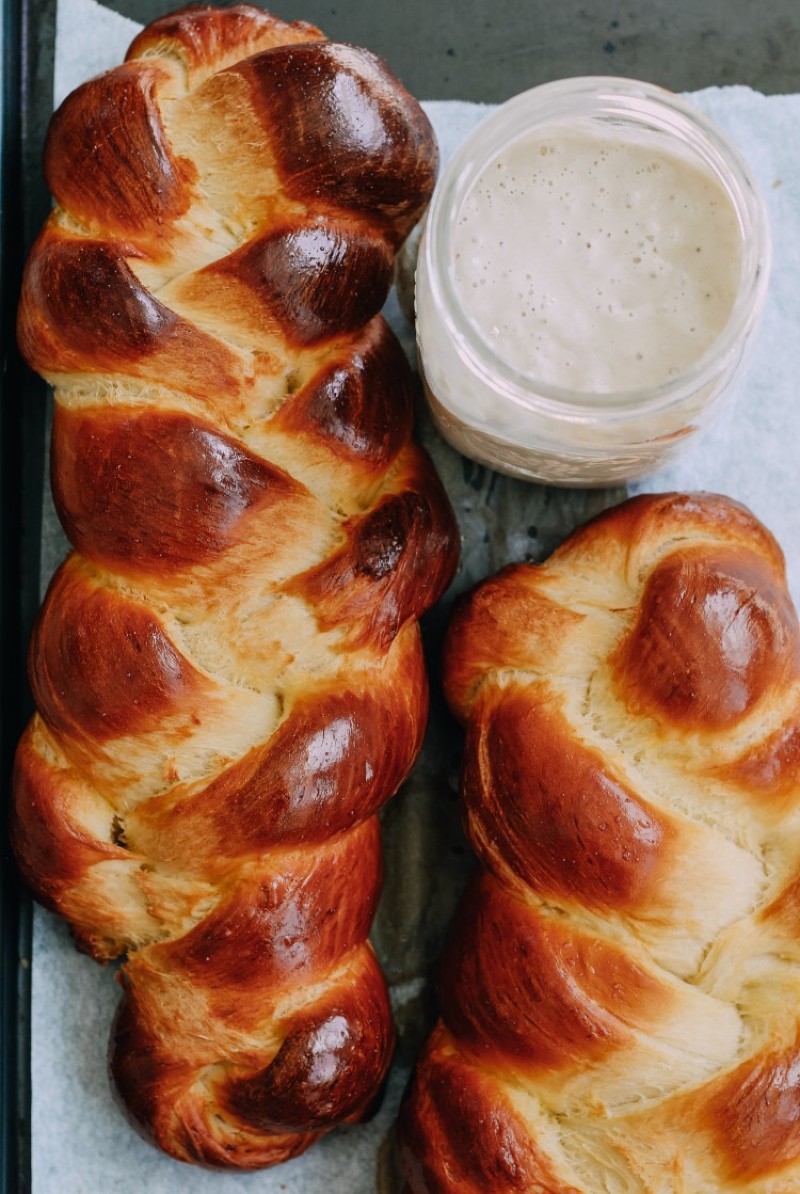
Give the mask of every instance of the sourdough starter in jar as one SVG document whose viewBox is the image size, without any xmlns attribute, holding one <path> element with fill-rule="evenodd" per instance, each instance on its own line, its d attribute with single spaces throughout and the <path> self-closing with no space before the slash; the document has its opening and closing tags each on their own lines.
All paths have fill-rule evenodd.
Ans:
<svg viewBox="0 0 800 1194">
<path fill-rule="evenodd" d="M 615 484 L 645 475 L 681 451 L 685 441 L 715 417 L 740 373 L 763 304 L 770 264 L 770 238 L 764 203 L 745 162 L 727 138 L 693 105 L 667 91 L 635 80 L 592 78 L 564 80 L 535 88 L 499 107 L 474 130 L 452 159 L 437 186 L 422 239 L 416 278 L 417 341 L 424 385 L 437 426 L 457 449 L 481 462 L 522 477 L 567 485 Z"/>
<path fill-rule="evenodd" d="M 556 128 L 517 140 L 488 165 L 464 200 L 453 235 L 454 274 L 464 310 L 475 329 L 511 366 L 541 382 L 577 391 L 604 393 L 658 385 L 686 369 L 710 348 L 730 317 L 738 288 L 741 264 L 741 237 L 736 211 L 711 171 L 659 148 Z"/>
</svg>

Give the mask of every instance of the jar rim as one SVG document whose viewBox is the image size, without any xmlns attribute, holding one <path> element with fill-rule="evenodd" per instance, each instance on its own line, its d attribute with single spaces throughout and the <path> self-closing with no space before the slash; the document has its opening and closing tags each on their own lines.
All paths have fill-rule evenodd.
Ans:
<svg viewBox="0 0 800 1194">
<path fill-rule="evenodd" d="M 561 420 L 579 422 L 609 421 L 656 412 L 677 405 L 712 381 L 734 354 L 759 315 L 767 289 L 771 260 L 771 235 L 765 201 L 748 163 L 728 135 L 695 105 L 679 95 L 649 82 L 612 76 L 578 76 L 541 84 L 509 99 L 485 117 L 459 146 L 439 179 L 432 200 L 422 244 L 432 295 L 461 353 L 475 373 L 496 392 L 520 406 Z M 453 216 L 476 178 L 504 146 L 518 139 L 530 128 L 545 127 L 585 118 L 619 125 L 622 121 L 675 137 L 712 171 L 733 205 L 741 231 L 742 257 L 738 290 L 728 320 L 710 347 L 680 372 L 658 384 L 618 391 L 582 391 L 538 380 L 534 373 L 517 369 L 500 356 L 479 332 L 465 310 L 452 276 L 450 244 L 455 223 Z"/>
</svg>

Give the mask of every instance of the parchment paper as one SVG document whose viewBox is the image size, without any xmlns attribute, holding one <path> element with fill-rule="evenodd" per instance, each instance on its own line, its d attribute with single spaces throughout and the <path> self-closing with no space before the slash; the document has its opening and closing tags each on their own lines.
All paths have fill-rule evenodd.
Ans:
<svg viewBox="0 0 800 1194">
<path fill-rule="evenodd" d="M 433 681 L 431 724 L 425 749 L 410 781 L 384 814 L 386 883 L 373 937 L 390 980 L 402 1040 L 383 1107 L 371 1124 L 336 1132 L 301 1158 L 277 1170 L 251 1175 L 222 1174 L 193 1169 L 164 1157 L 134 1134 L 113 1100 L 106 1073 L 106 1041 L 118 993 L 111 968 L 102 969 L 76 953 L 64 924 L 37 908 L 34 925 L 32 1036 L 34 1194 L 245 1194 L 368 1194 L 376 1189 L 376 1160 L 394 1117 L 410 1064 L 434 1015 L 429 976 L 447 924 L 472 864 L 460 831 L 456 790 L 461 738 L 443 708 L 436 686 L 436 654 L 453 595 L 510 560 L 543 559 L 578 522 L 625 495 L 620 491 L 563 491 L 513 481 L 462 459 L 439 440 L 422 411 L 419 432 L 434 457 L 456 509 L 463 534 L 463 561 L 450 594 L 424 623 Z M 753 166 L 769 203 L 775 248 L 773 275 L 759 340 L 735 408 L 680 463 L 636 486 L 637 491 L 682 488 L 719 490 L 744 501 L 774 531 L 787 553 L 793 595 L 800 600 L 800 402 L 796 393 L 800 363 L 800 96 L 768 97 L 737 87 L 703 91 L 692 98 L 733 135 Z M 55 92 L 56 103 L 82 79 L 118 63 L 138 26 L 88 0 L 63 0 L 59 7 Z M 486 110 L 474 104 L 427 103 L 445 158 Z M 51 509 L 45 519 L 43 583 L 64 554 L 65 545 Z M 386 313 L 412 357 L 413 341 L 392 297 Z"/>
</svg>

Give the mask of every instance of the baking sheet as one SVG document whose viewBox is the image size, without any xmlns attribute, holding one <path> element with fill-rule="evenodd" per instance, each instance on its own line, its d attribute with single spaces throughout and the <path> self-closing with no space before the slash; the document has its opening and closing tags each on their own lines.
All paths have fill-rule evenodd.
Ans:
<svg viewBox="0 0 800 1194">
<path fill-rule="evenodd" d="M 623 495 L 622 491 L 566 491 L 524 484 L 464 460 L 440 441 L 423 414 L 419 432 L 434 457 L 457 512 L 465 544 L 459 574 L 444 603 L 425 619 L 425 635 L 434 678 L 431 724 L 425 748 L 411 780 L 383 816 L 387 883 L 372 936 L 390 979 L 401 1036 L 398 1058 L 382 1109 L 371 1124 L 334 1133 L 304 1156 L 275 1171 L 246 1175 L 212 1173 L 191 1169 L 160 1155 L 135 1135 L 112 1099 L 105 1069 L 106 1040 L 118 993 L 112 974 L 76 954 L 65 926 L 37 907 L 34 926 L 32 1026 L 32 1086 L 33 1187 L 35 1194 L 94 1194 L 108 1190 L 154 1194 L 257 1191 L 261 1194 L 365 1194 L 376 1189 L 376 1165 L 413 1058 L 433 1014 L 429 976 L 447 924 L 471 864 L 460 830 L 456 789 L 461 739 L 441 704 L 435 685 L 435 661 L 449 603 L 454 594 L 510 560 L 541 559 L 580 521 Z M 794 396 L 794 379 L 800 375 L 800 321 L 797 298 L 800 275 L 800 149 L 797 144 L 800 97 L 764 97 L 741 87 L 701 92 L 695 100 L 733 135 L 749 159 L 767 196 L 775 239 L 775 265 L 762 328 L 736 408 L 683 461 L 635 488 L 652 490 L 672 487 L 718 489 L 744 501 L 773 529 L 788 553 L 793 594 L 800 598 L 800 480 L 796 461 L 800 439 L 800 404 Z M 55 86 L 58 100 L 84 77 L 117 63 L 137 26 L 89 0 L 65 0 L 59 7 Z M 427 104 L 445 158 L 485 111 L 473 104 Z M 64 542 L 49 505 L 43 535 L 43 582 L 64 554 Z M 413 339 L 392 297 L 386 313 L 412 357 Z"/>
</svg>

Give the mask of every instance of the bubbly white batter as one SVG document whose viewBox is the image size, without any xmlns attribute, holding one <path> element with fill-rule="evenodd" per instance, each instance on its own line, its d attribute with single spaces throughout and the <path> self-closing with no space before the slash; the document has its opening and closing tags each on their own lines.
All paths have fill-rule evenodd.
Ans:
<svg viewBox="0 0 800 1194">
<path fill-rule="evenodd" d="M 733 204 L 709 169 L 659 147 L 558 127 L 535 130 L 506 147 L 478 177 L 456 217 L 453 239 L 455 281 L 466 315 L 502 359 L 538 381 L 586 392 L 604 393 L 654 386 L 681 372 L 708 349 L 729 318 L 738 287 L 741 262 L 741 234 Z"/>
</svg>

